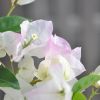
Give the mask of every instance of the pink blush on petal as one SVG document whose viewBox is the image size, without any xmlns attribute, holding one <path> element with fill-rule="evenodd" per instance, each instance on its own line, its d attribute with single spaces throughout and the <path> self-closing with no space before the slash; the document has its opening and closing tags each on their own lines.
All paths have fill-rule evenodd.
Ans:
<svg viewBox="0 0 100 100">
<path fill-rule="evenodd" d="M 57 55 L 60 54 L 64 55 L 71 52 L 71 48 L 68 42 L 62 38 L 59 37 L 55 35 L 56 36 L 51 36 L 47 44 L 46 53 L 46 55 L 55 55 L 53 54 Z"/>
</svg>

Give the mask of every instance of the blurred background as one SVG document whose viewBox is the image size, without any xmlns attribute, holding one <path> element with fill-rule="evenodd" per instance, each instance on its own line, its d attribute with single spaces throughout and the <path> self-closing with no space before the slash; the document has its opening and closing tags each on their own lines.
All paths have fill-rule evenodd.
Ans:
<svg viewBox="0 0 100 100">
<path fill-rule="evenodd" d="M 52 20 L 54 24 L 54 33 L 58 34 L 58 35 L 63 37 L 71 44 L 72 48 L 76 47 L 77 46 L 81 46 L 82 48 L 82 61 L 85 66 L 87 70 L 87 73 L 94 70 L 100 63 L 99 61 L 100 59 L 99 48 L 100 50 L 100 39 L 99 41 L 100 35 L 100 0 L 36 0 L 35 2 L 28 5 L 22 6 L 18 6 L 15 10 L 12 15 L 19 15 L 23 16 L 27 18 L 31 18 L 34 20 L 39 19 Z M 5 16 L 8 11 L 9 7 L 9 0 L 0 0 L 0 16 Z M 99 100 L 99 97 L 98 97 L 94 99 L 97 100 Z"/>
</svg>

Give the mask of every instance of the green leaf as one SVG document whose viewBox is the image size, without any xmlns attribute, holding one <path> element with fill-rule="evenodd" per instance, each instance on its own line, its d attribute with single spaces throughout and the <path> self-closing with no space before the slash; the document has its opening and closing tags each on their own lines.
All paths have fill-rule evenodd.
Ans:
<svg viewBox="0 0 100 100">
<path fill-rule="evenodd" d="M 19 32 L 21 31 L 20 26 L 21 23 L 25 20 L 27 20 L 25 18 L 18 16 L 7 16 L 3 17 L 0 17 L 0 32 L 10 31 Z"/>
<path fill-rule="evenodd" d="M 73 89 L 73 93 L 80 92 L 83 90 L 84 90 L 93 85 L 99 80 L 100 80 L 100 75 L 90 74 L 84 77 L 77 81 L 79 82 L 75 83 L 75 86 L 74 84 L 72 91 Z"/>
<path fill-rule="evenodd" d="M 18 81 L 14 75 L 6 68 L 4 68 L 1 64 L 0 67 L 0 87 L 11 87 L 16 89 L 20 89 L 20 87 Z"/>
<path fill-rule="evenodd" d="M 76 93 L 75 93 L 72 100 L 86 100 L 86 99 L 85 95 L 79 92 L 78 92 Z"/>
</svg>

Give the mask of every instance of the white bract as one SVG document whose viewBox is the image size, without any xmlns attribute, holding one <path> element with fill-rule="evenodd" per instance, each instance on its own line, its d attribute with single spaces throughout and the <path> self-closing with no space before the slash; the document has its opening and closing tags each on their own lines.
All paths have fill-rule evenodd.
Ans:
<svg viewBox="0 0 100 100">
<path fill-rule="evenodd" d="M 26 5 L 31 3 L 35 1 L 36 0 L 17 0 L 17 4 L 20 5 Z M 11 0 L 11 1 L 13 4 L 15 0 Z"/>
<path fill-rule="evenodd" d="M 70 80 L 71 78 L 72 76 L 73 78 L 74 73 L 72 69 L 71 70 L 71 66 L 68 62 L 63 56 L 59 55 L 58 56 L 54 56 L 50 59 L 46 59 L 41 62 L 37 71 L 35 74 L 37 77 L 38 78 L 41 80 L 47 79 L 52 77 L 51 76 L 50 73 L 51 75 L 50 71 L 56 71 L 52 73 L 58 74 L 58 75 L 62 73 L 64 79 L 66 80 Z"/>
<path fill-rule="evenodd" d="M 3 34 L 3 40 L 4 48 L 8 55 L 11 56 L 15 56 L 16 54 L 17 49 L 19 42 L 20 44 L 21 38 L 20 34 L 9 31 L 1 33 Z"/>
<path fill-rule="evenodd" d="M 71 100 L 72 98 L 72 88 L 73 84 L 77 81 L 75 77 L 85 71 L 85 69 L 83 65 L 80 60 L 81 58 L 81 48 L 79 47 L 72 49 L 68 42 L 64 39 L 56 35 L 52 35 L 53 30 L 53 26 L 51 21 L 39 20 L 37 20 L 32 22 L 26 21 L 25 21 L 20 25 L 21 29 L 21 34 L 9 31 L 2 33 L 4 34 L 0 36 L 0 52 L 2 52 L 6 51 L 6 52 L 12 59 L 12 61 L 18 62 L 18 67 L 19 71 L 18 71 L 17 75 L 16 75 L 20 85 L 21 90 L 17 90 L 10 88 L 4 87 L 0 88 L 2 90 L 6 93 L 4 100 Z M 44 60 L 40 62 L 40 63 L 37 70 L 34 65 L 33 56 L 35 56 L 39 58 L 45 58 Z M 36 84 L 32 81 L 36 81 L 37 83 Z M 29 84 L 33 84 L 33 86 L 31 85 Z M 24 0 L 20 1 L 23 2 Z"/>
<path fill-rule="evenodd" d="M 4 41 L 3 43 L 4 39 L 3 41 L 3 35 L 4 34 L 0 33 L 0 58 L 5 57 L 6 56 L 6 52 L 4 48 Z"/>
<path fill-rule="evenodd" d="M 5 56 L 6 52 L 9 56 L 14 55 L 15 57 L 16 53 L 16 50 L 17 46 L 19 43 L 21 39 L 20 34 L 9 31 L 5 32 L 2 32 L 0 35 L 0 55 L 4 56 L 3 55 Z"/>
<path fill-rule="evenodd" d="M 36 69 L 35 70 L 34 62 L 32 58 L 28 56 L 25 56 L 18 64 L 19 71 L 18 71 L 17 75 L 26 81 L 30 83 L 33 79 L 34 77 L 34 73 Z"/>
<path fill-rule="evenodd" d="M 62 73 L 64 78 L 66 79 L 64 80 L 71 80 L 73 79 L 80 74 L 85 71 L 85 69 L 83 65 L 80 61 L 81 55 L 81 48 L 79 47 L 72 50 L 71 49 L 71 48 L 68 42 L 65 40 L 57 36 L 54 36 L 53 38 L 52 36 L 48 43 L 46 52 L 45 56 L 45 60 L 41 62 L 37 71 L 35 74 L 38 78 L 42 80 L 47 78 L 51 76 L 50 75 L 49 71 L 53 70 L 54 71 L 58 71 L 56 72 L 58 73 Z M 57 73 L 55 72 L 53 72 L 55 73 Z"/>
</svg>

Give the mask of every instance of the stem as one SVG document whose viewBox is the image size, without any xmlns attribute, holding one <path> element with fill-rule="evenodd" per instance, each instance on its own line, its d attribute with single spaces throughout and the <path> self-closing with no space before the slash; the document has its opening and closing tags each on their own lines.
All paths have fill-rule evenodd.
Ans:
<svg viewBox="0 0 100 100">
<path fill-rule="evenodd" d="M 95 88 L 92 88 L 92 92 L 88 100 L 93 100 L 91 99 L 95 96 L 94 89 Z"/>
<path fill-rule="evenodd" d="M 7 16 L 10 16 L 11 14 L 14 10 L 17 4 L 18 0 L 14 0 L 14 2 L 13 2 L 9 11 L 7 14 Z"/>
<path fill-rule="evenodd" d="M 13 74 L 15 73 L 13 65 L 13 62 L 11 60 L 11 66 Z"/>
<path fill-rule="evenodd" d="M 11 61 L 11 57 L 9 55 L 10 61 L 11 68 L 12 70 L 13 75 L 15 72 L 14 73 L 13 61 Z"/>
<path fill-rule="evenodd" d="M 90 95 L 88 100 L 92 100 L 92 98 L 98 94 L 98 92 L 97 94 L 98 89 L 94 90 L 94 88 L 92 88 L 92 92 L 91 95 Z"/>
<path fill-rule="evenodd" d="M 7 15 L 8 16 L 10 16 L 13 11 L 15 8 L 15 6 L 12 6 Z"/>
</svg>

